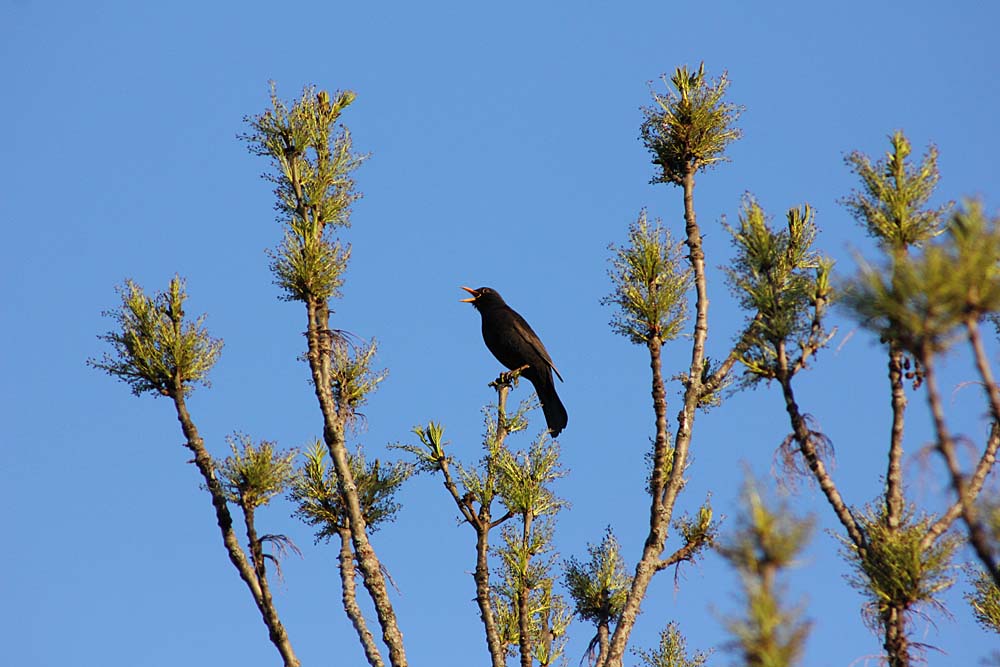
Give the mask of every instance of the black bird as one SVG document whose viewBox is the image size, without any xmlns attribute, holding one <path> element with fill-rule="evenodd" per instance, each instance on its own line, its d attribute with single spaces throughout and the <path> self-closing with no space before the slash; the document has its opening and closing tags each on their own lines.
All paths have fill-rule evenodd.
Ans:
<svg viewBox="0 0 1000 667">
<path fill-rule="evenodd" d="M 547 425 L 554 438 L 567 426 L 567 413 L 557 394 L 552 373 L 563 380 L 540 339 L 521 316 L 507 305 L 498 292 L 486 286 L 476 289 L 461 287 L 473 296 L 461 301 L 471 303 L 479 312 L 482 319 L 482 333 L 485 345 L 498 360 L 511 371 L 527 366 L 520 374 L 531 382 L 542 405 Z"/>
</svg>

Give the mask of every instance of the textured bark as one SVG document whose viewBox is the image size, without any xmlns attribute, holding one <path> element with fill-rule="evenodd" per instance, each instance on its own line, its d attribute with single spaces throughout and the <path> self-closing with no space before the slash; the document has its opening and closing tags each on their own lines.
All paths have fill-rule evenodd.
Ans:
<svg viewBox="0 0 1000 667">
<path fill-rule="evenodd" d="M 505 658 L 503 646 L 496 625 L 490 598 L 490 573 L 488 561 L 489 545 L 489 530 L 507 518 L 493 524 L 491 516 L 491 507 L 484 503 L 476 513 L 470 500 L 461 497 L 451 475 L 447 459 L 438 462 L 444 477 L 444 484 L 455 502 L 464 519 L 476 532 L 476 565 L 473 575 L 476 587 L 476 600 L 485 632 L 487 645 L 491 658 L 491 667 L 505 667 Z M 501 401 L 501 410 L 503 410 L 503 399 Z"/>
<path fill-rule="evenodd" d="M 475 526 L 477 535 L 476 552 L 476 567 L 473 575 L 476 585 L 476 599 L 485 631 L 488 650 L 491 658 L 491 667 L 505 667 L 506 663 L 504 649 L 496 625 L 490 598 L 490 572 L 487 558 L 489 547 L 489 513 L 484 516 L 480 512 L 480 518 L 485 519 L 487 527 Z"/>
<path fill-rule="evenodd" d="M 903 351 L 894 343 L 890 343 L 889 359 L 888 366 L 891 391 L 892 423 L 886 481 L 886 491 L 885 495 L 888 526 L 894 530 L 898 528 L 902 517 L 904 506 L 901 460 L 903 453 L 903 439 L 905 412 L 907 405 L 904 386 Z"/>
<path fill-rule="evenodd" d="M 609 623 L 603 620 L 598 626 L 597 632 L 598 654 L 594 667 L 605 667 L 607 661 L 609 645 Z"/>
<path fill-rule="evenodd" d="M 311 298 L 307 303 L 308 325 L 307 335 L 309 363 L 315 392 L 324 420 L 323 436 L 335 468 L 338 480 L 338 488 L 347 511 L 353 548 L 364 585 L 372 599 L 382 631 L 382 640 L 388 649 L 390 662 L 393 667 L 405 667 L 407 663 L 402 634 L 399 629 L 379 560 L 369 541 L 357 489 L 349 463 L 345 437 L 345 414 L 338 408 L 349 409 L 344 406 L 337 406 L 332 393 L 330 359 L 332 334 L 328 324 L 329 313 L 326 304 Z"/>
<path fill-rule="evenodd" d="M 277 647 L 287 643 L 287 634 L 283 628 L 274 605 L 267 578 L 266 565 L 262 544 L 257 535 L 254 523 L 255 513 L 253 506 L 241 505 L 243 509 L 247 537 L 254 569 L 260 589 L 261 599 L 259 604 L 269 630 L 269 637 Z"/>
<path fill-rule="evenodd" d="M 525 569 L 518 582 L 517 600 L 518 620 L 518 639 L 521 667 L 532 667 L 532 641 L 530 623 L 531 618 L 529 602 L 530 592 L 526 579 L 529 565 L 526 559 L 524 565 Z M 523 514 L 522 546 L 526 551 L 530 540 L 531 532 L 532 516 L 530 511 Z"/>
<path fill-rule="evenodd" d="M 982 341 L 977 320 L 971 316 L 966 322 L 968 336 L 973 352 L 974 359 L 988 397 L 992 416 L 995 422 L 1000 422 L 1000 392 L 994 379 Z"/>
<path fill-rule="evenodd" d="M 709 303 L 702 241 L 693 206 L 694 172 L 692 167 L 684 177 L 684 212 L 688 258 L 694 272 L 697 298 L 691 361 L 685 389 L 683 406 L 678 416 L 678 425 L 669 477 L 663 479 L 668 447 L 665 392 L 662 375 L 661 349 L 663 341 L 655 335 L 648 342 L 652 375 L 652 395 L 656 422 L 656 436 L 654 448 L 654 466 L 651 483 L 650 529 L 622 612 L 609 645 L 606 663 L 609 667 L 621 667 L 626 646 L 650 582 L 654 574 L 664 567 L 661 557 L 664 549 L 676 498 L 684 484 L 683 476 L 687 461 L 695 413 L 703 392 L 701 377 L 704 363 L 704 353 L 708 330 L 707 317 Z"/>
<path fill-rule="evenodd" d="M 817 482 L 847 533 L 858 554 L 858 558 L 863 558 L 867 549 L 867 542 L 855 519 L 844 501 L 818 453 L 809 429 L 795 399 L 785 346 L 783 342 L 778 345 L 778 379 L 782 389 L 795 440 Z M 899 457 L 902 451 L 901 445 L 903 417 L 906 401 L 902 393 L 901 354 L 897 357 L 889 357 L 890 379 L 893 389 L 893 426 L 890 450 L 890 476 L 895 465 L 895 479 L 888 485 L 886 494 L 887 514 L 898 528 L 903 509 Z M 883 630 L 884 646 L 890 667 L 902 667 L 910 665 L 909 648 L 906 632 L 905 605 L 892 604 L 879 616 Z M 900 371 L 899 376 L 894 376 L 894 368 Z M 897 387 L 900 391 L 900 396 L 895 395 Z M 897 505 L 894 510 L 890 502 Z"/>
<path fill-rule="evenodd" d="M 341 544 L 339 556 L 339 567 L 342 584 L 342 604 L 358 635 L 369 664 L 373 667 L 383 667 L 384 664 L 374 637 L 368 627 L 357 601 L 355 579 L 356 572 L 350 529 L 346 526 L 341 526 L 337 529 Z"/>
<path fill-rule="evenodd" d="M 904 383 L 903 352 L 895 341 L 891 341 L 889 350 L 888 371 L 890 383 L 892 417 L 886 479 L 885 503 L 886 509 L 886 522 L 891 530 L 897 530 L 901 524 L 905 503 L 902 476 L 902 466 L 904 426 L 907 403 Z M 909 647 L 906 629 L 906 606 L 899 604 L 890 604 L 881 619 L 883 629 L 884 645 L 890 666 L 899 667 L 910 664 Z"/>
<path fill-rule="evenodd" d="M 980 560 L 990 573 L 997 585 L 1000 586 L 1000 573 L 984 528 L 977 518 L 974 505 L 981 487 L 981 483 L 975 487 L 971 486 L 962 474 L 955 447 L 954 440 L 946 425 L 935 370 L 932 353 L 925 349 L 922 355 L 928 397 L 937 437 L 937 448 L 944 460 L 950 476 L 952 487 L 955 493 L 961 516 L 967 528 L 969 541 Z M 995 460 L 995 450 L 991 453 L 988 447 L 983 460 L 988 456 Z"/>
<path fill-rule="evenodd" d="M 491 602 L 490 572 L 488 560 L 489 548 L 489 531 L 510 518 L 509 514 L 493 522 L 490 504 L 482 504 L 477 512 L 470 498 L 462 498 L 451 475 L 448 459 L 444 458 L 437 462 L 444 478 L 444 485 L 453 499 L 463 518 L 476 531 L 476 565 L 473 574 L 476 587 L 476 600 L 485 633 L 487 646 L 491 660 L 491 667 L 505 667 L 506 663 L 505 651 L 496 623 Z M 498 392 L 498 409 L 497 438 L 499 443 L 503 443 L 507 435 L 506 416 L 506 401 L 511 385 L 503 381 L 502 376 L 491 384 Z M 492 474 L 487 470 L 487 487 L 492 486 Z"/>
<path fill-rule="evenodd" d="M 489 531 L 513 516 L 509 513 L 493 522 L 490 504 L 483 504 L 475 516 L 477 521 L 473 524 L 477 532 L 477 558 L 474 576 L 476 583 L 478 603 L 493 667 L 504 667 L 506 663 L 506 650 L 495 621 L 491 600 L 490 573 L 488 561 L 489 539 Z M 511 387 L 509 374 L 503 374 L 491 385 L 495 388 L 498 396 L 497 411 L 497 446 L 503 446 L 509 433 L 506 416 L 506 402 Z M 486 472 L 486 486 L 492 490 L 494 483 L 493 470 L 491 465 Z"/>
<path fill-rule="evenodd" d="M 233 523 L 222 486 L 215 475 L 213 463 L 187 409 L 183 394 L 177 391 L 171 395 L 182 430 L 186 439 L 185 446 L 193 452 L 195 463 L 204 480 L 212 499 L 218 525 L 222 534 L 223 542 L 232 563 L 251 593 L 269 633 L 269 637 L 281 656 L 285 667 L 298 667 L 300 663 L 295 655 L 285 629 L 281 623 L 266 585 L 266 578 L 262 578 L 263 558 L 261 554 L 259 568 L 257 555 L 253 551 L 254 565 L 248 562 L 233 528 Z M 259 549 L 260 545 L 252 528 L 253 515 L 252 508 L 246 518 L 251 550 Z M 175 386 L 182 386 L 179 380 Z"/>
<path fill-rule="evenodd" d="M 897 604 L 892 604 L 883 615 L 882 621 L 884 634 L 884 642 L 883 647 L 886 652 L 887 660 L 889 667 L 907 667 L 911 664 L 910 649 L 905 627 L 906 619 L 905 606 Z"/>
<path fill-rule="evenodd" d="M 816 480 L 859 554 L 863 554 L 866 549 L 866 541 L 852 514 L 844 501 L 818 453 L 812 435 L 795 399 L 784 341 L 778 344 L 778 380 L 781 386 L 795 440 Z"/>
</svg>

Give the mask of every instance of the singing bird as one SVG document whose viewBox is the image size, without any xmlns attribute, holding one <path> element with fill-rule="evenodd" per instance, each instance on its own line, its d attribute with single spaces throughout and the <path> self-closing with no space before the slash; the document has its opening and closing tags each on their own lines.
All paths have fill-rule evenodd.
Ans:
<svg viewBox="0 0 1000 667">
<path fill-rule="evenodd" d="M 562 378 L 542 342 L 521 315 L 508 306 L 499 293 L 488 287 L 475 288 L 461 287 L 472 296 L 461 301 L 470 303 L 479 311 L 482 321 L 482 333 L 485 344 L 498 361 L 512 371 L 527 366 L 520 374 L 531 382 L 541 403 L 548 428 L 554 438 L 566 427 L 568 419 L 566 410 L 557 394 L 553 378 L 553 371 L 562 382 Z"/>
</svg>

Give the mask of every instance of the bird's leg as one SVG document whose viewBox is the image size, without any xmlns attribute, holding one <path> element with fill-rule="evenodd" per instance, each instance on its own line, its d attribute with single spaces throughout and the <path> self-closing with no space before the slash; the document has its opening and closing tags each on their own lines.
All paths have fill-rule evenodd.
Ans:
<svg viewBox="0 0 1000 667">
<path fill-rule="evenodd" d="M 513 387 L 511 386 L 516 386 L 521 373 L 531 367 L 528 363 L 519 368 L 501 373 L 497 378 L 497 379 L 488 384 L 491 388 L 497 389 L 502 386 Z"/>
</svg>

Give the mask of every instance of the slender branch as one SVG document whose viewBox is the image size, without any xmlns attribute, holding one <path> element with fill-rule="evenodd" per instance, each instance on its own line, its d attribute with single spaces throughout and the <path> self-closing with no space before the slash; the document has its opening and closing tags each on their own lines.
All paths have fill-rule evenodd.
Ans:
<svg viewBox="0 0 1000 667">
<path fill-rule="evenodd" d="M 489 543 L 489 530 L 510 518 L 514 515 L 509 511 L 500 519 L 493 523 L 490 504 L 482 503 L 478 514 L 477 539 L 477 556 L 475 578 L 477 589 L 477 601 L 486 633 L 488 647 L 493 667 L 506 667 L 506 650 L 497 627 L 492 605 L 488 557 Z M 509 433 L 506 412 L 506 403 L 512 384 L 526 367 L 522 367 L 507 373 L 503 373 L 489 385 L 497 391 L 497 418 L 495 447 L 502 447 Z M 486 486 L 492 491 L 494 483 L 494 467 L 488 454 L 486 464 Z"/>
<path fill-rule="evenodd" d="M 656 424 L 656 438 L 654 446 L 654 464 L 651 483 L 650 529 L 625 604 L 609 646 L 606 664 L 612 667 L 621 667 L 626 646 L 653 574 L 660 570 L 660 556 L 664 549 L 675 501 L 684 483 L 684 475 L 696 409 L 703 395 L 701 375 L 708 329 L 707 316 L 709 303 L 702 242 L 693 204 L 694 178 L 695 169 L 693 165 L 688 168 L 683 181 L 688 258 L 694 272 L 697 299 L 691 362 L 685 388 L 683 407 L 678 416 L 678 426 L 667 480 L 662 479 L 667 466 L 668 442 L 665 392 L 663 383 L 661 355 L 662 341 L 655 335 L 648 342 L 652 375 L 652 392 Z"/>
<path fill-rule="evenodd" d="M 751 344 L 753 333 L 763 319 L 763 315 L 759 310 L 745 328 L 737 342 L 733 347 L 725 360 L 720 366 L 702 385 L 702 397 L 712 393 L 722 387 L 723 383 L 733 367 Z"/>
<path fill-rule="evenodd" d="M 309 363 L 315 392 L 324 420 L 323 436 L 336 470 L 339 491 L 346 507 L 353 546 L 363 583 L 372 599 L 382 631 L 382 640 L 388 648 L 390 664 L 394 667 L 406 667 L 407 663 L 402 635 L 399 629 L 379 560 L 370 544 L 356 486 L 347 453 L 345 435 L 345 414 L 341 413 L 332 395 L 330 361 L 331 345 L 328 320 L 329 312 L 326 304 L 311 296 L 307 302 L 308 326 L 307 334 Z"/>
<path fill-rule="evenodd" d="M 966 326 L 970 343 L 973 349 L 975 362 L 990 402 L 991 414 L 995 422 L 1000 422 L 1000 392 L 994 379 L 987 357 L 979 330 L 978 323 L 975 318 L 970 316 L 966 322 Z"/>
<path fill-rule="evenodd" d="M 489 542 L 488 535 L 488 529 L 477 528 L 476 557 L 476 566 L 474 574 L 474 578 L 476 585 L 476 598 L 485 630 L 487 645 L 490 654 L 492 667 L 506 667 L 505 651 L 496 624 L 491 603 L 490 571 L 488 561 Z M 487 511 L 485 519 L 489 520 Z"/>
<path fill-rule="evenodd" d="M 279 619 L 269 593 L 262 586 L 258 573 L 247 559 L 233 528 L 233 523 L 222 486 L 215 474 L 213 462 L 188 411 L 181 390 L 170 393 L 183 432 L 186 439 L 185 446 L 193 452 L 195 463 L 211 496 L 224 545 L 231 561 L 250 591 L 269 633 L 269 637 L 281 656 L 285 667 L 298 667 L 300 663 L 295 655 L 285 630 Z M 253 550 L 256 535 L 252 532 L 251 546 Z M 182 383 L 179 378 L 174 386 L 181 387 Z M 252 525 L 252 510 L 247 521 Z"/>
<path fill-rule="evenodd" d="M 520 655 L 520 667 L 532 667 L 532 652 L 531 615 L 529 605 L 530 588 L 527 581 L 530 564 L 529 550 L 533 513 L 528 510 L 522 513 L 522 547 L 523 560 L 520 565 L 524 568 L 520 574 L 516 599 L 518 611 L 518 640 Z"/>
<path fill-rule="evenodd" d="M 866 551 L 867 545 L 863 534 L 820 457 L 813 439 L 812 431 L 808 427 L 795 399 L 784 341 L 777 345 L 778 357 L 778 380 L 782 389 L 795 440 L 808 465 L 820 487 L 855 547 L 862 554 Z"/>
<path fill-rule="evenodd" d="M 700 546 L 699 542 L 688 542 L 678 549 L 666 559 L 661 560 L 657 565 L 657 571 L 662 570 L 685 561 L 689 561 Z"/>
<path fill-rule="evenodd" d="M 339 567 L 342 584 L 342 600 L 345 610 L 359 637 L 369 664 L 373 667 L 383 667 L 384 663 L 374 637 L 368 627 L 357 601 L 355 579 L 356 574 L 354 554 L 351 547 L 352 543 L 350 528 L 344 524 L 337 528 L 341 543 L 339 558 Z"/>
<path fill-rule="evenodd" d="M 904 387 L 903 352 L 894 340 L 890 345 L 888 367 L 891 390 L 892 421 L 885 494 L 888 526 L 893 530 L 899 527 L 904 507 L 904 503 L 901 461 L 903 450 L 904 421 L 907 402 Z"/>
<path fill-rule="evenodd" d="M 690 367 L 686 382 L 683 407 L 678 416 L 678 430 L 676 435 L 670 476 L 663 494 L 662 503 L 666 513 L 665 520 L 669 524 L 676 498 L 684 484 L 684 475 L 696 411 L 702 392 L 701 370 L 704 364 L 708 327 L 707 319 L 709 302 L 705 266 L 705 259 L 700 231 L 696 219 L 693 202 L 694 170 L 692 166 L 685 175 L 683 186 L 687 238 L 685 242 L 689 249 L 689 259 L 695 274 L 696 298 L 696 314 Z"/>
<path fill-rule="evenodd" d="M 996 387 L 979 331 L 978 324 L 971 316 L 966 323 L 967 331 L 975 362 L 990 403 L 993 422 L 984 450 L 972 474 L 967 481 L 967 493 L 972 500 L 978 497 L 987 476 L 995 464 L 1000 441 L 1000 393 Z M 954 521 L 962 514 L 965 502 L 961 496 L 929 529 L 922 542 L 924 547 L 928 546 L 949 528 Z"/>
<path fill-rule="evenodd" d="M 835 326 L 829 333 L 824 334 L 823 323 L 823 316 L 828 305 L 829 295 L 820 293 L 816 295 L 813 305 L 813 313 L 808 340 L 800 344 L 800 355 L 790 369 L 790 376 L 794 375 L 805 368 L 809 358 L 815 355 L 831 341 L 836 334 L 837 330 Z"/>
<path fill-rule="evenodd" d="M 505 651 L 496 622 L 491 602 L 490 572 L 488 559 L 489 549 L 489 531 L 514 516 L 509 512 L 494 522 L 491 513 L 491 503 L 481 502 L 477 513 L 470 498 L 461 496 L 451 474 L 447 456 L 436 461 L 444 479 L 444 484 L 466 522 L 476 531 L 476 565 L 473 575 L 476 586 L 476 601 L 484 627 L 492 667 L 506 667 Z M 523 368 L 503 374 L 490 384 L 498 393 L 497 414 L 497 444 L 502 445 L 507 435 L 506 402 L 511 384 Z M 488 461 L 485 484 L 488 488 L 492 488 L 492 474 L 491 465 Z"/>
<path fill-rule="evenodd" d="M 960 508 L 960 515 L 967 527 L 970 543 L 980 560 L 989 571 L 996 584 L 1000 587 L 1000 569 L 994 556 L 983 526 L 977 519 L 974 504 L 979 490 L 971 487 L 963 477 L 955 448 L 954 439 L 947 427 L 937 382 L 933 354 L 926 342 L 921 352 L 921 361 L 924 372 L 924 379 L 937 438 L 937 448 L 946 464 L 957 499 L 956 503 Z M 988 448 L 984 457 L 990 453 Z"/>
<path fill-rule="evenodd" d="M 983 454 L 975 471 L 967 482 L 967 492 L 974 497 L 978 497 L 986 478 L 986 474 L 995 462 L 998 448 L 1000 444 L 1000 424 L 993 422 Z M 936 522 L 931 525 L 923 539 L 921 545 L 925 549 L 931 545 L 939 536 L 943 534 L 962 513 L 963 504 L 959 499 L 949 507 Z"/>
<path fill-rule="evenodd" d="M 253 506 L 240 504 L 243 510 L 247 537 L 256 577 L 261 591 L 260 606 L 261 612 L 265 617 L 271 641 L 277 646 L 287 643 L 287 635 L 279 619 L 270 590 L 267 578 L 266 565 L 262 542 L 258 537 L 254 523 L 255 511 Z"/>
<path fill-rule="evenodd" d="M 478 532 L 480 525 L 479 520 L 472 506 L 470 501 L 459 495 L 458 489 L 451 475 L 450 468 L 446 455 L 437 461 L 438 467 L 443 476 L 443 483 L 456 504 L 465 521 L 472 525 Z"/>
<path fill-rule="evenodd" d="M 885 613 L 881 614 L 884 631 L 884 641 L 883 646 L 885 650 L 889 667 L 909 667 L 911 662 L 910 657 L 910 644 L 906 632 L 906 618 L 904 606 L 896 602 L 891 602 Z"/>
<path fill-rule="evenodd" d="M 609 624 L 607 620 L 602 620 L 598 625 L 597 633 L 598 651 L 598 655 L 593 667 L 605 667 L 607 660 L 609 645 Z"/>
<path fill-rule="evenodd" d="M 459 495 L 457 486 L 452 479 L 447 457 L 437 462 L 444 477 L 444 483 L 466 522 L 474 528 L 476 535 L 476 565 L 473 575 L 476 587 L 476 601 L 485 630 L 487 645 L 491 658 L 491 667 L 505 667 L 504 651 L 496 625 L 491 602 L 490 572 L 488 563 L 489 543 L 489 531 L 513 516 L 510 512 L 495 521 L 491 520 L 491 507 L 486 504 L 481 504 L 479 511 L 475 512 L 470 500 Z M 504 403 L 507 395 L 504 391 Z M 500 409 L 504 409 L 502 403 Z"/>
<path fill-rule="evenodd" d="M 642 556 L 636 566 L 635 574 L 624 605 L 606 654 L 605 664 L 614 667 L 621 666 L 625 646 L 638 614 L 641 603 L 652 577 L 658 570 L 659 557 L 663 550 L 669 524 L 669 516 L 666 508 L 660 501 L 666 481 L 665 472 L 668 466 L 668 436 L 666 416 L 666 405 L 661 366 L 661 341 L 655 335 L 648 343 L 652 376 L 652 391 L 654 410 L 656 417 L 656 438 L 654 444 L 654 458 L 650 486 L 651 500 L 649 533 L 645 542 Z"/>
<path fill-rule="evenodd" d="M 495 521 L 491 520 L 491 507 L 482 503 L 477 514 L 474 510 L 471 501 L 459 495 L 458 490 L 451 476 L 447 458 L 438 462 L 445 479 L 444 485 L 448 490 L 466 522 L 474 528 L 476 535 L 476 565 L 473 575 L 476 586 L 476 599 L 485 631 L 488 650 L 490 654 L 492 667 L 505 667 L 504 649 L 497 630 L 490 597 L 490 573 L 488 561 L 489 545 L 489 531 L 513 516 L 510 512 Z"/>
</svg>

